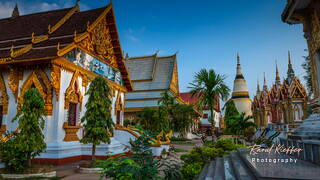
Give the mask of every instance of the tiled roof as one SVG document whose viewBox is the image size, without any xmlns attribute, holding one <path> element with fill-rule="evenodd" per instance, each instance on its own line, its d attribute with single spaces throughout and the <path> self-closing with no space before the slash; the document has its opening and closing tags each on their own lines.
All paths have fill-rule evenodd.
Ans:
<svg viewBox="0 0 320 180">
<path fill-rule="evenodd" d="M 134 85 L 134 90 L 148 90 L 161 89 L 165 90 L 170 88 L 170 85 L 173 73 L 174 67 L 175 62 L 176 64 L 176 59 L 175 55 L 170 56 L 160 57 L 155 54 L 155 55 L 140 57 L 136 57 L 128 58 L 125 62 Z"/>
<path fill-rule="evenodd" d="M 185 102 L 189 104 L 196 105 L 198 100 L 199 100 L 200 96 L 199 97 L 199 93 L 198 93 L 194 95 L 191 94 L 193 93 L 185 92 L 183 93 L 179 93 L 180 96 Z M 219 96 L 216 96 L 216 103 L 214 107 L 214 109 L 215 111 L 220 112 L 220 103 Z M 206 109 L 208 108 L 204 108 L 202 109 Z"/>
<path fill-rule="evenodd" d="M 38 59 L 58 57 L 57 52 L 58 42 L 60 45 L 60 49 L 73 42 L 74 42 L 74 34 L 80 34 L 86 32 L 89 24 L 97 20 L 99 16 L 108 9 L 106 16 L 106 19 L 113 45 L 113 50 L 117 60 L 117 66 L 121 73 L 126 86 L 128 90 L 132 89 L 131 83 L 125 66 L 123 61 L 123 57 L 116 26 L 112 6 L 110 3 L 108 6 L 101 8 L 81 12 L 77 5 L 71 8 L 50 11 L 37 13 L 15 17 L 0 19 L 0 60 L 3 59 L 10 58 L 12 62 L 21 62 L 18 60 L 34 59 Z M 11 47 L 16 52 L 30 44 L 32 44 L 32 49 L 20 54 L 17 56 L 11 56 Z M 48 39 L 38 43 L 32 43 L 32 33 L 36 39 L 37 38 L 43 36 L 48 36 Z M 59 22 L 64 21 L 54 32 L 49 33 L 49 27 L 52 28 Z"/>
</svg>

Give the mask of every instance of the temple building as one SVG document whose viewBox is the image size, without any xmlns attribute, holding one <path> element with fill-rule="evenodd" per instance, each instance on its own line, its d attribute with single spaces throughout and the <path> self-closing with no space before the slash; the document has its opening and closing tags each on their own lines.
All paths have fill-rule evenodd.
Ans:
<svg viewBox="0 0 320 180">
<path fill-rule="evenodd" d="M 305 153 L 302 155 L 298 154 L 298 158 L 310 161 L 314 163 L 320 164 L 320 160 L 319 156 L 320 152 L 320 95 L 320 28 L 320 1 L 316 0 L 288 0 L 281 16 L 283 22 L 290 24 L 302 24 L 303 26 L 304 38 L 305 36 L 308 47 L 310 61 L 311 73 L 312 86 L 313 92 L 312 96 L 311 105 L 313 113 L 306 119 L 303 122 L 294 132 L 285 139 L 281 140 L 281 144 L 293 144 L 303 148 Z"/>
<path fill-rule="evenodd" d="M 198 128 L 203 132 L 207 134 L 211 134 L 212 130 L 212 126 L 210 121 L 209 123 L 210 111 L 208 107 L 202 107 L 202 116 L 200 119 L 200 125 Z M 221 112 L 220 107 L 220 100 L 219 96 L 216 96 L 215 99 L 216 105 L 215 103 L 213 116 L 215 124 L 216 125 L 214 125 L 217 130 L 221 129 L 223 125 Z M 192 96 L 192 93 L 186 92 L 184 93 L 180 93 L 181 98 L 188 104 L 195 105 L 193 106 L 197 107 L 197 103 L 199 98 L 200 97 L 196 94 Z"/>
<path fill-rule="evenodd" d="M 123 124 L 124 102 L 124 95 L 126 91 L 131 91 L 133 87 L 129 78 L 129 74 L 125 66 L 116 26 L 114 12 L 111 3 L 105 7 L 81 12 L 77 3 L 74 7 L 25 15 L 20 15 L 16 6 L 10 18 L 0 19 L 0 118 L 1 135 L 4 130 L 15 131 L 17 127 L 17 122 L 10 122 L 21 108 L 24 93 L 30 88 L 38 88 L 44 99 L 46 112 L 44 133 L 47 146 L 46 152 L 42 153 L 38 159 L 48 162 L 50 160 L 55 163 L 65 162 L 73 160 L 79 160 L 86 155 L 90 155 L 90 145 L 84 145 L 79 142 L 83 135 L 83 131 L 80 120 L 85 113 L 86 109 L 85 105 L 88 97 L 85 93 L 94 77 L 101 76 L 105 78 L 112 90 L 112 117 L 115 124 Z M 110 144 L 103 144 L 97 147 L 97 155 L 106 155 L 107 151 L 113 154 L 122 153 L 124 148 L 114 136 Z"/>
<path fill-rule="evenodd" d="M 125 120 L 133 121 L 136 117 L 137 112 L 142 110 L 147 107 L 159 107 L 158 102 L 161 97 L 161 93 L 168 91 L 170 95 L 176 97 L 176 101 L 180 103 L 185 103 L 179 95 L 178 73 L 178 69 L 177 58 L 176 54 L 169 56 L 158 56 L 156 52 L 155 54 L 149 56 L 133 57 L 126 57 L 125 64 L 128 70 L 133 86 L 133 90 L 125 94 Z"/>
<path fill-rule="evenodd" d="M 289 131 L 296 127 L 300 123 L 306 118 L 307 112 L 307 104 L 308 98 L 306 91 L 304 87 L 300 81 L 295 75 L 291 62 L 290 53 L 288 53 L 288 67 L 286 80 L 285 78 L 281 84 L 278 68 L 276 64 L 276 75 L 274 83 L 269 90 L 265 79 L 264 77 L 264 84 L 263 89 L 261 92 L 258 83 L 257 89 L 257 93 L 254 99 L 252 108 L 254 116 L 255 123 L 260 127 L 266 127 L 271 126 L 275 128 L 280 130 Z"/>
<path fill-rule="evenodd" d="M 251 106 L 251 101 L 249 96 L 249 92 L 247 86 L 246 81 L 243 75 L 242 70 L 240 63 L 240 57 L 238 53 L 237 56 L 237 61 L 236 76 L 234 82 L 232 96 L 232 98 L 231 98 L 234 102 L 237 109 L 239 113 L 243 113 L 244 112 L 246 116 L 252 115 Z"/>
</svg>

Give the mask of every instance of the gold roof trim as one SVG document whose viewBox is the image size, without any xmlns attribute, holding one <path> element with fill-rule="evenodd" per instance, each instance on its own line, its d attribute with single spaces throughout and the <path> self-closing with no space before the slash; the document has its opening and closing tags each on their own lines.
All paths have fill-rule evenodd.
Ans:
<svg viewBox="0 0 320 180">
<path fill-rule="evenodd" d="M 32 40 L 31 40 L 33 44 L 36 44 L 46 40 L 48 40 L 49 36 L 48 35 L 44 35 L 37 37 L 34 36 L 34 31 L 32 34 Z"/>
<path fill-rule="evenodd" d="M 0 63 L 3 63 L 11 61 L 13 59 L 10 57 L 6 58 L 0 58 Z"/>
<path fill-rule="evenodd" d="M 89 33 L 87 32 L 83 33 L 79 35 L 76 34 L 76 32 L 75 30 L 74 41 L 75 42 L 77 43 L 83 40 L 89 36 Z"/>
<path fill-rule="evenodd" d="M 75 12 L 79 11 L 79 7 L 77 3 L 68 13 L 53 26 L 51 28 L 51 25 L 48 26 L 48 34 L 51 34 L 61 27 Z"/>
<path fill-rule="evenodd" d="M 32 49 L 32 44 L 28 44 L 30 45 L 27 45 L 24 47 L 15 51 L 14 48 L 14 46 L 11 47 L 10 52 L 11 52 L 10 55 L 12 58 L 18 57 L 19 56 L 25 53 L 26 53 Z"/>
<path fill-rule="evenodd" d="M 90 32 L 95 28 L 98 24 L 107 14 L 112 8 L 111 4 L 109 4 L 99 17 L 90 25 L 88 23 L 87 27 L 88 25 L 87 31 Z"/>
<path fill-rule="evenodd" d="M 75 43 L 71 43 L 68 45 L 60 49 L 60 44 L 59 42 L 57 48 L 58 52 L 57 50 L 57 55 L 60 57 L 64 55 L 69 52 L 76 47 L 76 44 Z"/>
</svg>

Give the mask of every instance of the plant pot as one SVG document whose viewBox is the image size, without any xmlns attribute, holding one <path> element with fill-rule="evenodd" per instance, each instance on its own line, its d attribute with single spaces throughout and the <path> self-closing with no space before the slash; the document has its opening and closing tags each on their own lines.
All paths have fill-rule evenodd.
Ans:
<svg viewBox="0 0 320 180">
<path fill-rule="evenodd" d="M 104 169 L 95 167 L 94 168 L 88 167 L 84 167 L 78 166 L 78 171 L 79 173 L 88 174 L 100 174 L 98 173 Z"/>
</svg>

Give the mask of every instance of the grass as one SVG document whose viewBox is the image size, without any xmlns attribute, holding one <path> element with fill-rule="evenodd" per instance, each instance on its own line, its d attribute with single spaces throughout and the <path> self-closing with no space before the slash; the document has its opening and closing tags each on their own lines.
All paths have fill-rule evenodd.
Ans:
<svg viewBox="0 0 320 180">
<path fill-rule="evenodd" d="M 194 146 L 196 144 L 194 142 L 184 141 L 172 141 L 171 144 L 180 145 Z"/>
</svg>

